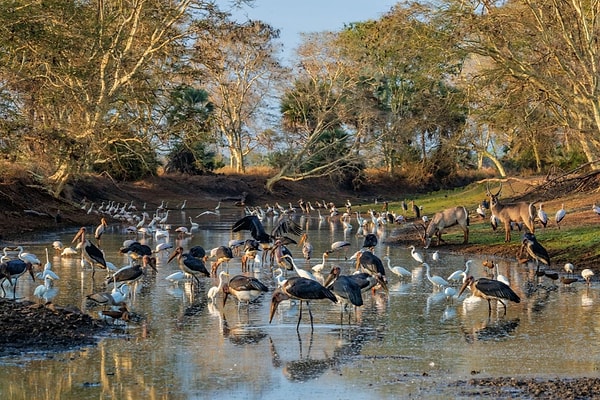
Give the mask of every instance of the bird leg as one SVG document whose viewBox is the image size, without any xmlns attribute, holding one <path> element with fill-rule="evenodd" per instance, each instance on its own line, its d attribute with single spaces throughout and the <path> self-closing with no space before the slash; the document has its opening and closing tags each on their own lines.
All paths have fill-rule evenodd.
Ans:
<svg viewBox="0 0 600 400">
<path fill-rule="evenodd" d="M 302 305 L 303 301 L 301 299 L 299 309 L 299 316 L 297 324 L 297 332 L 299 332 L 299 326 L 302 316 Z"/>
<path fill-rule="evenodd" d="M 310 308 L 310 304 L 307 300 L 307 306 L 309 313 L 311 325 L 311 332 L 315 331 L 314 330 L 313 321 L 313 316 Z"/>
<path fill-rule="evenodd" d="M 506 315 L 507 310 L 506 305 L 502 300 L 498 299 L 499 302 L 503 305 L 504 309 L 504 315 Z"/>
</svg>

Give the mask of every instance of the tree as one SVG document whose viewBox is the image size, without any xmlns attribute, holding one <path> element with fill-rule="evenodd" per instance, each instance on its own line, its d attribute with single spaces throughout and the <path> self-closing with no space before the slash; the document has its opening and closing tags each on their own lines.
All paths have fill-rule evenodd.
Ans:
<svg viewBox="0 0 600 400">
<path fill-rule="evenodd" d="M 209 25 L 202 23 L 195 26 L 197 38 L 194 45 L 193 64 L 200 79 L 210 93 L 210 98 L 214 108 L 213 120 L 215 127 L 226 142 L 230 155 L 231 167 L 240 173 L 246 171 L 244 158 L 256 145 L 257 132 L 253 132 L 254 122 L 265 116 L 264 110 L 268 107 L 274 84 L 284 77 L 285 70 L 276 59 L 277 47 L 275 41 L 279 35 L 279 31 L 260 21 L 249 21 L 240 24 L 231 20 L 215 21 Z"/>
<path fill-rule="evenodd" d="M 357 130 L 349 132 L 343 124 L 346 119 L 358 109 L 355 105 L 348 101 L 348 95 L 357 82 L 349 75 L 334 43 L 335 35 L 329 31 L 318 34 L 306 35 L 303 43 L 298 50 L 299 64 L 293 84 L 284 94 L 281 104 L 281 111 L 283 118 L 283 128 L 290 136 L 290 146 L 283 152 L 288 155 L 275 175 L 268 179 L 266 185 L 267 190 L 272 191 L 275 184 L 282 180 L 296 181 L 312 177 L 330 176 L 361 164 L 359 151 L 364 133 Z"/>
<path fill-rule="evenodd" d="M 502 110 L 507 103 L 505 94 L 510 94 L 510 104 L 520 104 L 519 116 L 539 116 L 536 122 L 523 125 L 523 118 L 518 118 L 513 121 L 514 132 L 519 132 L 515 139 L 530 138 L 529 144 L 535 146 L 534 157 L 539 168 L 545 149 L 539 146 L 548 143 L 550 138 L 553 147 L 577 145 L 577 149 L 584 154 L 588 162 L 595 161 L 600 154 L 600 87 L 598 83 L 600 67 L 600 42 L 595 39 L 599 30 L 600 1 L 562 0 L 487 3 L 458 1 L 450 0 L 444 11 L 445 15 L 460 25 L 463 33 L 463 49 L 483 60 L 472 84 L 481 90 L 487 82 L 496 82 L 498 87 L 503 87 L 499 97 L 490 97 L 480 104 L 481 109 Z M 488 120 L 497 119 L 488 113 Z M 518 149 L 527 150 L 526 145 Z"/>
<path fill-rule="evenodd" d="M 458 49 L 453 27 L 436 17 L 436 13 L 423 4 L 399 4 L 380 19 L 352 24 L 340 33 L 337 44 L 348 63 L 352 65 L 351 73 L 362 82 L 360 90 L 356 92 L 354 102 L 361 97 L 363 106 L 369 112 L 360 114 L 364 117 L 362 124 L 369 126 L 379 145 L 370 150 L 371 160 L 381 160 L 390 174 L 396 173 L 398 166 L 402 167 L 420 165 L 424 172 L 438 168 L 443 160 L 429 160 L 430 155 L 442 154 L 455 160 L 464 152 L 460 133 L 463 129 L 466 115 L 465 99 L 460 89 L 453 85 L 453 78 L 459 73 L 463 55 Z"/>
<path fill-rule="evenodd" d="M 154 106 L 164 83 L 169 82 L 176 64 L 181 57 L 187 35 L 186 25 L 190 22 L 192 7 L 197 15 L 214 13 L 214 9 L 211 1 L 187 0 L 172 3 L 156 0 L 109 2 L 98 0 L 94 2 L 78 2 L 51 0 L 42 2 L 29 2 L 15 1 L 0 11 L 0 39 L 4 50 L 0 55 L 0 74 L 22 115 L 28 116 L 28 126 L 20 131 L 26 138 L 29 154 L 35 152 L 47 170 L 54 195 L 59 195 L 70 178 L 100 166 L 121 146 L 114 146 L 115 140 L 128 144 L 125 148 L 153 150 L 147 148 Z M 41 147 L 52 151 L 39 151 Z"/>
</svg>

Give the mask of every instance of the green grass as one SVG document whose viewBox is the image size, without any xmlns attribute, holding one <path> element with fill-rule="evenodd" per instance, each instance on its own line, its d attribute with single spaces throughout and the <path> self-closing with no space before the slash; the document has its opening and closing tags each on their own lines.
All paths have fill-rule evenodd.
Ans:
<svg viewBox="0 0 600 400">
<path fill-rule="evenodd" d="M 510 243 L 504 243 L 504 226 L 499 226 L 497 230 L 493 232 L 488 217 L 484 220 L 476 215 L 475 210 L 477 206 L 486 196 L 486 189 L 484 185 L 474 183 L 463 188 L 439 191 L 413 197 L 406 197 L 407 201 L 414 200 L 415 204 L 423 208 L 422 214 L 431 217 L 434 213 L 450 207 L 461 205 L 466 207 L 471 215 L 469 245 L 479 247 L 477 251 L 482 251 L 481 246 L 492 254 L 499 254 L 509 257 L 515 256 L 520 246 L 520 239 L 523 233 L 516 230 L 512 232 L 512 239 Z M 569 262 L 594 269 L 595 265 L 600 262 L 599 228 L 593 225 L 565 227 L 558 229 L 554 225 L 544 229 L 536 222 L 536 236 L 549 253 L 552 261 L 552 267 L 560 271 L 565 262 Z M 456 227 L 450 229 L 444 233 L 444 239 L 449 243 L 454 243 L 458 244 L 462 242 L 462 231 Z M 389 202 L 389 210 L 402 214 L 409 218 L 413 218 L 412 209 L 404 212 L 401 207 L 401 201 Z M 381 205 L 362 205 L 361 212 L 370 209 L 381 210 Z"/>
</svg>

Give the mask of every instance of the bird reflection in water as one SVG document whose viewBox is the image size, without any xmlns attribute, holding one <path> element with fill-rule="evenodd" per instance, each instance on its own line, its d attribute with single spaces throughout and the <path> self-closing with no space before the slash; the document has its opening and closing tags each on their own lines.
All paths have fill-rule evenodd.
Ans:
<svg viewBox="0 0 600 400">
<path fill-rule="evenodd" d="M 500 319 L 493 321 L 490 318 L 468 329 L 463 329 L 463 332 L 468 343 L 472 343 L 476 341 L 482 341 L 499 340 L 509 338 L 514 332 L 519 325 L 520 321 L 519 317 L 514 319 Z"/>
<path fill-rule="evenodd" d="M 228 338 L 233 345 L 241 345 L 256 344 L 263 340 L 267 335 L 262 329 L 246 324 L 240 324 L 230 327 L 224 313 L 221 313 L 221 329 L 223 337 Z"/>
<path fill-rule="evenodd" d="M 378 334 L 376 330 L 362 327 L 358 328 L 352 328 L 344 330 L 340 328 L 340 339 L 337 346 L 333 350 L 331 355 L 325 353 L 323 358 L 314 358 L 311 354 L 313 342 L 313 334 L 311 331 L 308 348 L 305 356 L 303 352 L 303 342 L 300 333 L 298 333 L 299 355 L 299 359 L 288 361 L 284 361 L 277 351 L 273 339 L 269 337 L 272 362 L 273 367 L 278 368 L 282 368 L 283 375 L 289 380 L 295 382 L 304 382 L 318 378 L 330 369 L 334 371 L 339 371 L 342 364 L 352 361 L 361 356 L 361 352 L 364 344 L 373 339 L 377 339 Z M 341 335 L 347 335 L 347 339 L 342 339 Z"/>
</svg>

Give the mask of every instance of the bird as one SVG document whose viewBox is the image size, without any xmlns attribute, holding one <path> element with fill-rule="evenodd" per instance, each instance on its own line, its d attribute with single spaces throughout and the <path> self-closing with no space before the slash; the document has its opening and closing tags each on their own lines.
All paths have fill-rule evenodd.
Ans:
<svg viewBox="0 0 600 400">
<path fill-rule="evenodd" d="M 466 279 L 468 275 L 471 263 L 474 261 L 472 260 L 467 260 L 465 263 L 465 269 L 463 270 L 457 270 L 452 273 L 452 274 L 448 276 L 447 280 L 450 281 L 459 281 L 464 282 Z"/>
<path fill-rule="evenodd" d="M 570 275 L 573 275 L 574 271 L 574 265 L 571 263 L 565 263 L 564 268 L 565 272 Z"/>
<path fill-rule="evenodd" d="M 184 253 L 183 247 L 179 246 L 173 252 L 167 262 L 168 263 L 177 257 L 180 269 L 185 273 L 192 275 L 199 286 L 200 282 L 197 276 L 199 273 L 207 277 L 210 277 L 210 273 L 206 268 L 204 261 L 200 259 L 194 257 L 188 253 Z"/>
<path fill-rule="evenodd" d="M 451 285 L 446 281 L 446 280 L 439 276 L 435 275 L 431 276 L 430 273 L 430 267 L 428 263 L 423 263 L 423 267 L 424 265 L 426 269 L 426 277 L 435 288 L 440 289 L 446 287 Z"/>
<path fill-rule="evenodd" d="M 336 241 L 331 244 L 331 253 L 344 250 L 344 256 L 347 260 L 347 250 L 351 245 L 352 244 L 346 241 Z"/>
<path fill-rule="evenodd" d="M 319 272 L 326 268 L 326 262 L 329 256 L 330 251 L 325 251 L 322 256 L 322 263 L 313 265 L 311 269 L 315 272 Z"/>
<path fill-rule="evenodd" d="M 218 286 L 215 286 L 211 287 L 207 293 L 207 298 L 211 300 L 213 304 L 215 303 L 216 299 L 216 297 L 221 290 L 222 290 L 224 282 L 223 278 L 229 276 L 229 274 L 225 271 L 221 271 L 219 274 L 219 281 Z"/>
<path fill-rule="evenodd" d="M 556 212 L 555 217 L 555 221 L 557 225 L 557 226 L 560 230 L 560 224 L 561 222 L 564 218 L 566 214 L 566 211 L 564 207 L 564 203 L 562 203 L 561 206 L 561 208 Z"/>
<path fill-rule="evenodd" d="M 248 304 L 256 299 L 263 293 L 268 291 L 268 287 L 257 279 L 253 277 L 249 277 L 244 275 L 236 275 L 223 285 L 222 290 L 224 294 L 223 307 L 225 306 L 229 293 L 238 299 L 238 307 L 243 302 Z"/>
<path fill-rule="evenodd" d="M 23 274 L 27 271 L 31 276 L 32 280 L 35 281 L 32 263 L 24 261 L 19 259 L 10 260 L 0 263 L 0 285 L 6 297 L 6 293 L 2 284 L 5 279 L 9 281 L 13 288 L 13 298 L 16 298 L 16 290 L 18 279 Z"/>
<path fill-rule="evenodd" d="M 362 293 L 361 288 L 357 282 L 349 276 L 341 275 L 341 270 L 339 266 L 333 266 L 323 285 L 324 286 L 332 291 L 336 297 L 338 301 L 342 306 L 342 318 L 344 309 L 350 304 L 354 305 L 355 307 L 359 307 L 363 305 Z"/>
<path fill-rule="evenodd" d="M 111 292 L 99 292 L 86 295 L 86 299 L 95 304 L 107 306 L 118 306 L 122 305 L 125 301 L 126 297 L 128 293 L 129 285 L 125 283 L 119 287 L 114 286 Z"/>
<path fill-rule="evenodd" d="M 411 250 L 411 254 L 413 258 L 414 259 L 418 262 L 422 264 L 424 261 L 424 259 L 421 253 L 417 252 L 414 245 L 412 245 L 409 247 Z"/>
<path fill-rule="evenodd" d="M 42 301 L 48 302 L 57 295 L 58 291 L 56 288 L 53 288 L 53 280 L 49 275 L 44 278 L 44 284 L 37 286 L 34 291 L 33 295 Z"/>
<path fill-rule="evenodd" d="M 301 235 L 301 237 L 299 241 L 299 245 L 302 246 L 302 253 L 305 260 L 310 260 L 312 255 L 313 247 L 311 243 L 310 243 L 308 239 L 308 235 L 306 232 Z"/>
<path fill-rule="evenodd" d="M 444 295 L 446 296 L 446 300 L 452 303 L 455 297 L 456 298 L 457 296 L 457 292 L 455 288 L 451 287 L 446 287 L 444 290 Z"/>
<path fill-rule="evenodd" d="M 260 243 L 263 250 L 267 250 L 270 248 L 272 242 L 285 234 L 290 233 L 297 235 L 302 235 L 302 228 L 294 221 L 286 217 L 280 219 L 271 231 L 271 233 L 267 233 L 257 215 L 247 215 L 234 223 L 232 227 L 232 232 L 237 232 L 243 230 L 249 230 L 252 237 Z M 263 262 L 266 255 L 266 251 L 263 254 Z"/>
<path fill-rule="evenodd" d="M 41 267 L 41 262 L 38 257 L 34 254 L 33 253 L 25 252 L 23 247 L 21 246 L 17 246 L 16 250 L 18 250 L 18 258 L 26 262 L 29 262 L 34 265 L 40 265 Z"/>
<path fill-rule="evenodd" d="M 550 257 L 547 251 L 537 240 L 534 234 L 527 232 L 523 235 L 521 251 L 525 248 L 529 256 L 536 262 L 537 268 L 536 272 L 539 271 L 539 263 L 545 264 L 546 266 L 550 266 Z"/>
<path fill-rule="evenodd" d="M 131 257 L 135 259 L 142 258 L 145 256 L 152 256 L 153 253 L 151 248 L 149 246 L 136 241 L 127 243 L 130 245 L 120 248 L 120 253 L 127 254 Z"/>
<path fill-rule="evenodd" d="M 391 266 L 391 262 L 390 257 L 386 255 L 382 258 L 387 261 L 387 266 L 390 271 L 391 271 L 401 279 L 404 277 L 411 277 L 412 273 L 403 267 L 399 266 Z"/>
<path fill-rule="evenodd" d="M 485 209 L 481 203 L 477 205 L 476 213 L 483 219 L 487 218 L 486 217 L 486 213 Z"/>
<path fill-rule="evenodd" d="M 585 269 L 581 271 L 581 276 L 583 277 L 587 284 L 589 286 L 592 276 L 594 276 L 594 272 L 590 269 L 586 269 L 588 268 Z"/>
<path fill-rule="evenodd" d="M 385 269 L 381 260 L 381 259 L 368 250 L 363 250 L 361 249 L 350 258 L 356 258 L 356 270 L 361 270 L 369 274 L 375 278 L 377 282 L 384 290 L 387 294 L 389 291 L 387 285 L 387 278 L 385 273 Z"/>
<path fill-rule="evenodd" d="M 86 238 L 86 227 L 81 227 L 76 235 L 72 241 L 73 244 L 79 239 L 82 246 L 82 256 L 86 255 L 92 267 L 92 278 L 95 273 L 95 266 L 98 265 L 103 269 L 108 269 L 106 261 L 104 257 L 104 253 L 94 244 L 90 240 Z"/>
<path fill-rule="evenodd" d="M 270 309 L 269 323 L 271 323 L 274 315 L 280 303 L 285 300 L 292 299 L 299 300 L 300 304 L 299 315 L 296 330 L 299 331 L 299 326 L 302 316 L 302 308 L 303 302 L 306 302 L 310 317 L 311 327 L 311 332 L 314 331 L 313 318 L 312 312 L 310 308 L 310 300 L 328 299 L 336 304 L 338 301 L 334 293 L 318 282 L 313 280 L 300 277 L 291 277 L 284 282 L 282 286 L 278 288 L 273 292 Z"/>
<path fill-rule="evenodd" d="M 593 203 L 592 210 L 598 215 L 600 215 L 600 207 L 595 203 Z"/>
<path fill-rule="evenodd" d="M 432 255 L 432 260 L 436 262 L 438 262 L 440 258 L 439 251 L 436 250 Z"/>
<path fill-rule="evenodd" d="M 491 315 L 491 300 L 494 299 L 498 300 L 504 307 L 504 315 L 506 315 L 506 304 L 501 300 L 509 300 L 520 304 L 520 298 L 509 286 L 502 282 L 494 279 L 480 278 L 475 280 L 473 276 L 469 276 L 463 284 L 458 294 L 459 298 L 468 286 L 469 287 L 473 295 L 488 301 L 488 309 L 489 311 L 488 315 Z"/>
<path fill-rule="evenodd" d="M 219 246 L 211 251 L 211 257 L 215 257 L 216 261 L 211 265 L 211 276 L 216 277 L 218 268 L 222 263 L 226 263 L 233 258 L 233 253 L 231 248 L 227 246 Z"/>
<path fill-rule="evenodd" d="M 548 218 L 547 214 L 543 209 L 543 203 L 540 203 L 538 207 L 537 215 L 540 221 L 544 228 L 546 227 L 548 222 Z"/>
<path fill-rule="evenodd" d="M 282 269 L 280 268 L 276 268 L 273 272 L 278 274 L 274 277 L 277 287 L 280 287 L 287 279 L 283 276 L 284 274 Z"/>
<path fill-rule="evenodd" d="M 308 279 L 316 280 L 315 276 L 310 272 L 303 269 L 297 266 L 294 261 L 292 256 L 288 254 L 283 255 L 283 257 L 290 263 L 297 274 L 297 275 L 305 278 Z"/>
<path fill-rule="evenodd" d="M 100 312 L 99 314 L 102 318 L 111 321 L 114 325 L 119 320 L 120 320 L 126 323 L 129 321 L 130 315 L 127 307 L 124 303 L 118 310 L 105 310 Z"/>
<path fill-rule="evenodd" d="M 372 252 L 377 245 L 378 243 L 378 238 L 376 234 L 372 233 L 368 233 L 364 238 L 363 245 L 362 247 L 371 250 Z"/>
<path fill-rule="evenodd" d="M 123 283 L 127 283 L 134 286 L 137 281 L 142 278 L 145 272 L 144 271 L 147 266 L 149 266 L 156 272 L 158 272 L 155 266 L 152 258 L 146 255 L 142 259 L 142 264 L 138 264 L 128 265 L 118 270 L 111 276 L 107 277 L 105 282 L 107 285 L 111 283 L 115 285 Z"/>
<path fill-rule="evenodd" d="M 95 239 L 99 242 L 101 238 L 104 233 L 105 233 L 108 226 L 106 219 L 103 217 L 102 219 L 101 217 L 101 222 L 96 228 L 94 234 Z"/>
</svg>

